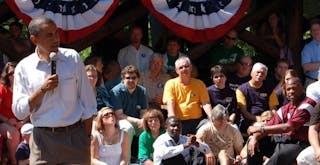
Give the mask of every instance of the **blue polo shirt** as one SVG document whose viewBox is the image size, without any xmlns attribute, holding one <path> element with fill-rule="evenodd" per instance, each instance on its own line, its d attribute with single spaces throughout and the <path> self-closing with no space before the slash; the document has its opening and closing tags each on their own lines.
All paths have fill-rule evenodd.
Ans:
<svg viewBox="0 0 320 165">
<path fill-rule="evenodd" d="M 140 118 L 140 110 L 142 110 L 148 108 L 148 104 L 147 99 L 146 90 L 143 86 L 137 85 L 137 86 L 135 90 L 132 94 L 130 94 L 125 85 L 121 82 L 113 88 L 110 92 L 111 98 L 111 102 L 113 106 L 114 110 L 118 110 L 122 109 L 124 114 L 125 114 L 132 117 L 139 118 Z"/>
</svg>

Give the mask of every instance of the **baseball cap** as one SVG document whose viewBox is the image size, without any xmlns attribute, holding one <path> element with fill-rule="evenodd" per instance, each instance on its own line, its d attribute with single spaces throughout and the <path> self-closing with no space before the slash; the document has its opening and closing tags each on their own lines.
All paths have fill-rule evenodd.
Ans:
<svg viewBox="0 0 320 165">
<path fill-rule="evenodd" d="M 33 130 L 34 126 L 30 123 L 28 123 L 24 124 L 21 128 L 21 132 L 22 136 L 24 134 L 31 134 Z"/>
</svg>

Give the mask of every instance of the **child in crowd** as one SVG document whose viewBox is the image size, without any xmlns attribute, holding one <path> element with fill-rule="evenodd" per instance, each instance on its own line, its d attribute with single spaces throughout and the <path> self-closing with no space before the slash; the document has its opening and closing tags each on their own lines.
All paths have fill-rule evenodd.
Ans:
<svg viewBox="0 0 320 165">
<path fill-rule="evenodd" d="M 259 126 L 266 123 L 267 121 L 271 120 L 274 115 L 272 111 L 270 110 L 266 110 L 268 111 L 264 111 L 260 116 L 261 118 L 261 122 L 256 122 L 252 125 L 256 126 Z M 243 148 L 240 153 L 241 159 L 242 157 L 241 164 L 241 165 L 245 165 L 246 164 L 247 152 L 247 144 L 250 139 L 250 137 L 249 136 L 247 143 L 246 141 L 246 145 Z M 268 150 L 272 151 L 269 153 L 272 154 L 274 146 L 273 144 L 275 143 L 271 143 L 270 139 L 272 137 L 268 138 L 267 139 L 266 141 L 265 139 L 265 144 L 268 145 L 268 141 L 270 142 L 269 145 Z M 268 161 L 269 158 L 266 154 L 263 158 L 264 159 L 264 163 L 265 165 Z"/>
<path fill-rule="evenodd" d="M 15 156 L 17 161 L 17 164 L 20 165 L 25 165 L 29 164 L 30 149 L 29 146 L 29 138 L 33 130 L 34 126 L 30 123 L 25 123 L 21 128 L 21 130 L 22 142 L 18 145 Z"/>
</svg>

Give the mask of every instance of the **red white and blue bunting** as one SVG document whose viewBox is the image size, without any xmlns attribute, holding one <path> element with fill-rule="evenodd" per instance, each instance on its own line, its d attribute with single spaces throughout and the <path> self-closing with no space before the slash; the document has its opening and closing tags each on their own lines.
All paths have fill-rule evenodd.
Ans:
<svg viewBox="0 0 320 165">
<path fill-rule="evenodd" d="M 5 1 L 8 5 L 24 22 L 28 24 L 32 18 L 41 15 L 45 15 L 49 17 L 55 21 L 59 29 L 59 33 L 60 37 L 62 43 L 71 43 L 77 40 L 81 39 L 85 37 L 91 33 L 99 29 L 107 20 L 116 8 L 118 5 L 120 0 L 7 0 Z"/>
<path fill-rule="evenodd" d="M 203 42 L 220 38 L 228 31 L 237 24 L 239 20 L 243 17 L 249 6 L 251 0 L 140 0 L 150 11 L 153 15 L 169 29 L 175 33 L 175 34 L 192 42 Z"/>
</svg>

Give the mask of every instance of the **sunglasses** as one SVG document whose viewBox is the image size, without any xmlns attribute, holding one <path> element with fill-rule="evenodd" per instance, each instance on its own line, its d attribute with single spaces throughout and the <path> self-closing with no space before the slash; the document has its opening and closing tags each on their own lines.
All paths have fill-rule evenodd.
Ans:
<svg viewBox="0 0 320 165">
<path fill-rule="evenodd" d="M 191 66 L 189 65 L 184 65 L 177 68 L 180 70 L 184 68 L 189 68 Z"/>
<path fill-rule="evenodd" d="M 113 112 L 108 112 L 104 114 L 103 113 L 103 117 L 111 117 L 115 115 L 115 113 Z"/>
<path fill-rule="evenodd" d="M 8 72 L 8 76 L 13 76 L 14 74 L 14 72 L 10 72 L 9 74 Z"/>
<path fill-rule="evenodd" d="M 235 41 L 237 38 L 235 37 L 225 36 L 225 38 L 231 40 Z"/>
<path fill-rule="evenodd" d="M 131 77 L 125 77 L 125 79 L 130 80 L 128 79 L 135 80 L 138 78 L 135 76 Z"/>
<path fill-rule="evenodd" d="M 241 64 L 243 66 L 252 66 L 252 63 L 239 62 L 239 64 Z"/>
</svg>

